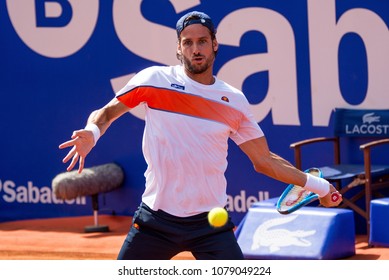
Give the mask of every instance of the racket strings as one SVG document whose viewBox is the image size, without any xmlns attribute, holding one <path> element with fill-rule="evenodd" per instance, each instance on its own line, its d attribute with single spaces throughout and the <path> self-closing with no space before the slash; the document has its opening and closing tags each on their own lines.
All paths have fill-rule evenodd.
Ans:
<svg viewBox="0 0 389 280">
<path fill-rule="evenodd" d="M 295 205 L 303 200 L 308 196 L 312 193 L 311 192 L 299 186 L 293 186 L 295 187 L 291 188 L 287 195 L 284 198 L 284 199 L 281 204 L 282 208 L 289 208 Z"/>
<path fill-rule="evenodd" d="M 282 194 L 277 203 L 277 210 L 282 214 L 288 214 L 293 212 L 305 205 L 317 199 L 318 199 L 318 195 L 298 185 L 289 185 Z M 314 176 L 322 178 L 322 174 L 319 168 L 311 168 L 306 170 L 305 169 L 305 173 L 309 173 Z"/>
</svg>

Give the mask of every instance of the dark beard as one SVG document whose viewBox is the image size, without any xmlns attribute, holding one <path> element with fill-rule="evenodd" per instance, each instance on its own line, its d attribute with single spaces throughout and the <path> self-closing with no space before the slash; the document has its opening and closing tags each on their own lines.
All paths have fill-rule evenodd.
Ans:
<svg viewBox="0 0 389 280">
<path fill-rule="evenodd" d="M 205 64 L 201 65 L 202 66 L 197 66 L 191 63 L 191 61 L 185 57 L 183 57 L 183 60 L 185 68 L 192 74 L 201 74 L 205 72 L 210 66 L 209 60 L 206 60 Z"/>
</svg>

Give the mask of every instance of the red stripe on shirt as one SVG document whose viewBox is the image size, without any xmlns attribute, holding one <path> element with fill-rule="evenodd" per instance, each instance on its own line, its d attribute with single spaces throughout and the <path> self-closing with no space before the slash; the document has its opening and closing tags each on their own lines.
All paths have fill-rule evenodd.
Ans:
<svg viewBox="0 0 389 280">
<path fill-rule="evenodd" d="M 242 114 L 241 112 L 231 107 L 221 103 L 198 96 L 179 92 L 167 89 L 145 86 L 141 86 L 133 89 L 117 97 L 120 102 L 131 108 L 135 107 L 142 102 L 146 102 L 150 108 L 176 113 L 182 114 L 215 121 L 226 124 L 234 130 L 238 129 Z"/>
</svg>

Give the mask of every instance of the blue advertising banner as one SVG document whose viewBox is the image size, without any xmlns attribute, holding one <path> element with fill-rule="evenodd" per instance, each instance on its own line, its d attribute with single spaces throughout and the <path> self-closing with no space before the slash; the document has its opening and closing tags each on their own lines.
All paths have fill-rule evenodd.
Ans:
<svg viewBox="0 0 389 280">
<path fill-rule="evenodd" d="M 210 15 L 217 26 L 217 38 L 220 45 L 215 66 L 215 75 L 243 91 L 249 100 L 253 114 L 265 133 L 271 150 L 293 163 L 293 154 L 288 144 L 305 138 L 333 134 L 332 115 L 334 108 L 347 107 L 378 109 L 388 109 L 389 105 L 389 31 L 389 2 L 376 0 L 266 0 L 185 0 L 117 0 L 113 1 L 83 0 L 0 0 L 0 91 L 1 95 L 0 126 L 0 221 L 67 216 L 90 215 L 92 210 L 90 197 L 62 200 L 55 197 L 51 185 L 52 179 L 58 174 L 66 171 L 67 164 L 61 163 L 67 151 L 58 149 L 59 144 L 69 139 L 73 131 L 84 127 L 91 111 L 104 105 L 136 73 L 147 66 L 180 64 L 175 55 L 177 41 L 175 27 L 177 19 L 191 10 L 203 11 Z M 141 148 L 145 116 L 140 108 L 135 108 L 112 125 L 87 158 L 86 168 L 112 162 L 121 165 L 126 176 L 123 186 L 99 197 L 101 213 L 124 215 L 132 215 L 139 203 L 144 187 L 144 172 L 146 167 Z M 227 176 L 228 184 L 228 205 L 236 224 L 240 221 L 252 203 L 279 195 L 286 185 L 257 173 L 247 158 L 232 141 L 229 147 Z M 308 164 L 315 164 L 315 158 L 331 158 L 331 154 L 314 151 Z"/>
<path fill-rule="evenodd" d="M 389 137 L 389 110 L 353 109 L 337 108 L 334 118 L 334 134 L 339 136 L 356 137 Z"/>
</svg>

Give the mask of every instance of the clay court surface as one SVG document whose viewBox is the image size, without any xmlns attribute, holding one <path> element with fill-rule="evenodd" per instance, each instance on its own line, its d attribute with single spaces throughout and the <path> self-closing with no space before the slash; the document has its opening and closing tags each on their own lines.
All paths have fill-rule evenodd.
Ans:
<svg viewBox="0 0 389 280">
<path fill-rule="evenodd" d="M 102 233 L 84 233 L 84 226 L 93 225 L 93 216 L 29 220 L 0 223 L 0 260 L 115 260 L 118 252 L 130 226 L 131 217 L 101 215 L 99 218 L 99 225 L 109 225 L 110 232 Z M 389 260 L 389 248 L 368 247 L 366 236 L 357 236 L 356 241 L 356 254 L 346 260 Z M 174 257 L 174 259 L 190 260 L 194 257 L 188 252 L 183 252 Z"/>
</svg>

